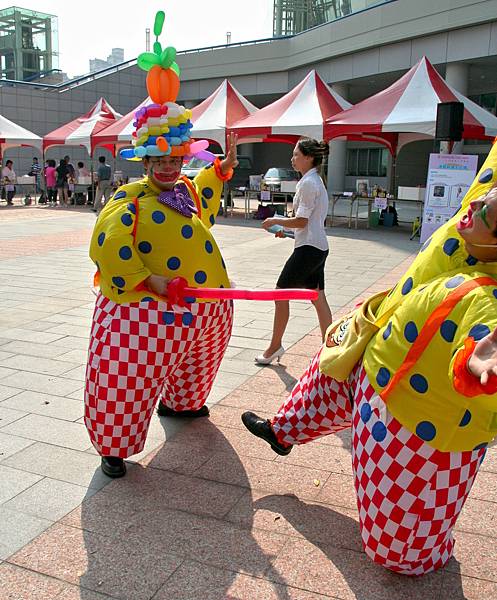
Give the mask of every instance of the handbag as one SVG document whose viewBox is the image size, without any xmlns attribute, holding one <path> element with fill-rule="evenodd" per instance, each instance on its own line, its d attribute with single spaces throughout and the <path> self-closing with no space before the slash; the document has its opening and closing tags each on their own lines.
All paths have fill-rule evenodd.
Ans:
<svg viewBox="0 0 497 600">
<path fill-rule="evenodd" d="M 370 297 L 358 307 L 330 325 L 326 332 L 325 341 L 321 352 L 319 366 L 321 372 L 339 381 L 344 381 L 348 378 L 354 367 L 361 358 L 369 341 L 388 320 L 399 303 L 396 303 L 378 319 L 375 315 L 380 305 L 390 290 L 385 290 Z"/>
</svg>

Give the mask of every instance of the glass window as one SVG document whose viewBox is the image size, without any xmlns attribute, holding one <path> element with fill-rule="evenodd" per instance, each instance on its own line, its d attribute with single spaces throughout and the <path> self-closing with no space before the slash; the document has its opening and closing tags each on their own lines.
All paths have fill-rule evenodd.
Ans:
<svg viewBox="0 0 497 600">
<path fill-rule="evenodd" d="M 368 161 L 369 149 L 360 149 L 358 155 L 358 175 L 363 176 L 368 175 Z"/>
<path fill-rule="evenodd" d="M 497 93 L 488 93 L 481 95 L 480 105 L 487 110 L 493 114 L 496 114 L 496 107 Z"/>
<path fill-rule="evenodd" d="M 358 150 L 356 149 L 352 149 L 348 151 L 347 168 L 347 175 L 357 176 L 357 164 Z"/>
</svg>

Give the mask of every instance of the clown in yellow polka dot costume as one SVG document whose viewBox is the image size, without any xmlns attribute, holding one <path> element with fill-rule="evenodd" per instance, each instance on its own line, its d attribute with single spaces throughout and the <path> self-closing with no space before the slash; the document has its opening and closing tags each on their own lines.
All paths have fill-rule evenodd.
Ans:
<svg viewBox="0 0 497 600">
<path fill-rule="evenodd" d="M 90 243 L 90 255 L 97 269 L 96 282 L 100 288 L 93 317 L 85 389 L 85 424 L 94 447 L 101 456 L 101 470 L 110 477 L 122 477 L 126 471 L 124 459 L 143 450 L 151 417 L 157 403 L 159 416 L 195 418 L 208 416 L 209 411 L 205 404 L 229 341 L 233 318 L 233 306 L 230 300 L 202 301 L 185 297 L 186 306 L 178 306 L 167 298 L 168 283 L 174 278 L 181 277 L 192 287 L 226 288 L 230 286 L 226 266 L 211 231 L 218 211 L 224 182 L 230 178 L 236 164 L 236 136 L 230 135 L 226 145 L 226 158 L 220 160 L 207 151 L 207 141 L 191 139 L 191 112 L 175 103 L 179 87 L 179 69 L 172 46 L 163 49 L 157 38 L 153 52 L 138 56 L 138 65 L 148 72 L 147 87 L 152 103 L 139 109 L 135 115 L 134 147 L 120 151 L 124 158 L 142 159 L 145 176 L 142 180 L 119 188 L 99 215 Z M 193 182 L 181 177 L 182 162 L 192 155 L 211 163 L 200 172 Z M 158 39 L 164 22 L 164 13 L 158 12 L 153 29 Z"/>
<path fill-rule="evenodd" d="M 286 455 L 296 446 L 350 427 L 352 442 L 352 463 L 363 548 L 372 560 L 398 573 L 420 575 L 443 567 L 451 557 L 454 545 L 452 532 L 459 513 L 470 491 L 488 446 L 497 437 L 497 143 L 493 148 L 463 202 L 461 210 L 426 242 L 406 273 L 382 301 L 375 315 L 382 324 L 366 345 L 364 352 L 349 375 L 333 367 L 337 348 L 333 338 L 334 324 L 328 330 L 327 340 L 276 414 L 269 422 L 249 411 L 241 419 L 251 432 L 269 442 L 277 453 Z M 359 337 L 350 325 L 345 329 L 343 353 L 347 353 L 347 336 Z M 351 363 L 358 359 L 353 352 Z"/>
</svg>

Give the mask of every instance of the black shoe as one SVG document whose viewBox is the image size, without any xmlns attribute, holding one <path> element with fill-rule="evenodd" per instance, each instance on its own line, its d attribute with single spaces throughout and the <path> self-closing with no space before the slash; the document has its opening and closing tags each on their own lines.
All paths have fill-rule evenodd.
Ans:
<svg viewBox="0 0 497 600">
<path fill-rule="evenodd" d="M 126 467 L 124 459 L 116 457 L 106 456 L 101 456 L 101 469 L 108 477 L 115 478 L 123 477 L 126 473 Z"/>
<path fill-rule="evenodd" d="M 293 446 L 284 446 L 279 443 L 269 421 L 261 418 L 253 412 L 246 412 L 242 414 L 241 419 L 246 428 L 254 435 L 264 440 L 270 444 L 273 451 L 280 455 L 285 456 L 291 452 Z"/>
<path fill-rule="evenodd" d="M 210 413 L 208 406 L 204 405 L 199 409 L 195 410 L 175 411 L 168 407 L 160 401 L 159 401 L 157 409 L 157 413 L 159 416 L 174 417 L 195 418 L 204 417 L 208 417 Z"/>
</svg>

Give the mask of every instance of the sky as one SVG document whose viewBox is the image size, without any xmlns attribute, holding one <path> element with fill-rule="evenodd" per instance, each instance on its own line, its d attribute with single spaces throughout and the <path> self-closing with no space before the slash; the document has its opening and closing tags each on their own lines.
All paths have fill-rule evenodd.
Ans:
<svg viewBox="0 0 497 600">
<path fill-rule="evenodd" d="M 166 16 L 162 34 L 159 39 L 164 47 L 172 44 L 178 51 L 226 43 L 226 32 L 231 31 L 231 43 L 272 37 L 273 0 L 149 0 L 142 2 L 127 0 L 107 0 L 103 9 L 103 0 L 87 0 L 77 3 L 70 0 L 24 0 L 8 3 L 3 0 L 0 4 L 0 8 L 14 5 L 58 16 L 59 46 L 59 68 L 71 77 L 89 72 L 89 58 L 106 59 L 113 47 L 124 48 L 124 58 L 129 61 L 145 50 L 145 28 L 151 28 L 151 44 L 155 40 L 153 29 L 155 15 L 158 10 L 163 10 Z"/>
</svg>

